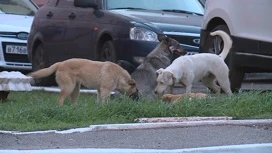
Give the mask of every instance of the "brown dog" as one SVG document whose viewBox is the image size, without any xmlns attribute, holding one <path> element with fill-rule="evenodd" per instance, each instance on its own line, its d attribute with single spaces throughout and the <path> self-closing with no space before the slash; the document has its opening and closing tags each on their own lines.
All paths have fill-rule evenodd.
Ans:
<svg viewBox="0 0 272 153">
<path fill-rule="evenodd" d="M 180 102 L 183 98 L 188 97 L 191 99 L 192 98 L 206 98 L 207 96 L 207 94 L 203 93 L 189 93 L 185 94 L 176 94 L 178 95 L 170 94 L 165 94 L 162 96 L 162 100 L 167 103 L 175 103 Z"/>
<path fill-rule="evenodd" d="M 97 89 L 97 101 L 104 103 L 110 95 L 112 90 L 116 89 L 122 93 L 124 93 L 134 98 L 138 98 L 138 90 L 136 86 L 135 80 L 131 79 L 131 77 L 128 72 L 115 63 L 109 62 L 105 62 L 93 61 L 85 59 L 73 58 L 75 59 L 70 59 L 65 61 L 56 63 L 48 68 L 42 69 L 37 71 L 30 74 L 31 77 L 36 78 L 40 78 L 49 76 L 55 72 L 56 76 L 55 78 L 58 85 L 61 91 L 58 100 L 58 104 L 62 105 L 66 97 L 70 95 L 72 104 L 75 104 L 79 94 L 81 84 L 88 88 L 93 88 Z"/>
</svg>

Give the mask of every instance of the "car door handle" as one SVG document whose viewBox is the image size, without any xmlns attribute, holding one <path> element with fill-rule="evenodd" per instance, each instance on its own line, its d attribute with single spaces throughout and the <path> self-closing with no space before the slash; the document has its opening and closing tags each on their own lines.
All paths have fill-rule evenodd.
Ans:
<svg viewBox="0 0 272 153">
<path fill-rule="evenodd" d="M 68 19 L 73 19 L 77 16 L 76 15 L 75 13 L 71 13 L 68 17 L 70 18 Z"/>
<path fill-rule="evenodd" d="M 51 13 L 50 11 L 47 15 L 47 17 L 52 17 L 53 15 L 52 11 Z"/>
</svg>

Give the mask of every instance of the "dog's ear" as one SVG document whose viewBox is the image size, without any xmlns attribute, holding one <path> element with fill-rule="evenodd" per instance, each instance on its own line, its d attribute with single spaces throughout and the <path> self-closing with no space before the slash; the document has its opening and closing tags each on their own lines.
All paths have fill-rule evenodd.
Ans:
<svg viewBox="0 0 272 153">
<path fill-rule="evenodd" d="M 168 37 L 166 37 L 165 40 L 167 44 L 170 42 L 170 38 Z"/>
<path fill-rule="evenodd" d="M 136 81 L 134 79 L 130 79 L 128 83 L 130 84 L 128 85 L 135 86 L 136 86 Z"/>
<path fill-rule="evenodd" d="M 166 46 L 171 46 L 171 42 L 170 38 L 166 36 L 163 41 Z"/>
<path fill-rule="evenodd" d="M 157 70 L 156 73 L 157 76 L 161 74 L 162 73 L 164 69 L 162 68 L 161 68 Z"/>
<path fill-rule="evenodd" d="M 164 38 L 167 38 L 167 36 L 165 35 L 158 35 L 158 39 L 160 42 L 166 39 Z"/>
<path fill-rule="evenodd" d="M 173 73 L 169 72 L 170 71 L 166 71 L 165 74 L 166 80 L 171 80 L 169 79 L 173 78 Z"/>
</svg>

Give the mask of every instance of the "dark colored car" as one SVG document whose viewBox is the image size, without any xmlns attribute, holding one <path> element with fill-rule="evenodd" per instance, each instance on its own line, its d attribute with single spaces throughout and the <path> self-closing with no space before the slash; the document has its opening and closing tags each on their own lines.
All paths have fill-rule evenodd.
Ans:
<svg viewBox="0 0 272 153">
<path fill-rule="evenodd" d="M 142 61 L 145 56 L 155 48 L 158 43 L 158 35 L 166 35 L 179 41 L 188 53 L 197 53 L 199 48 L 200 36 L 200 29 L 202 21 L 204 8 L 202 3 L 198 0 L 102 0 L 50 0 L 47 4 L 40 8 L 34 19 L 28 39 L 28 55 L 29 59 L 32 64 L 32 70 L 37 70 L 51 65 L 57 62 L 76 57 L 94 60 L 117 62 L 119 60 L 124 60 L 134 64 L 136 66 Z"/>
</svg>

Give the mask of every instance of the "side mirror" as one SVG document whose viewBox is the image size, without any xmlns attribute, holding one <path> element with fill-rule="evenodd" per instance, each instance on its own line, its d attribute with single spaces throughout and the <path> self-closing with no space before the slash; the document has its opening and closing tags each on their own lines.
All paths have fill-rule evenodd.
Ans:
<svg viewBox="0 0 272 153">
<path fill-rule="evenodd" d="M 97 0 L 74 0 L 74 6 L 79 7 L 86 8 L 90 7 L 96 9 L 98 8 L 98 4 Z"/>
</svg>

